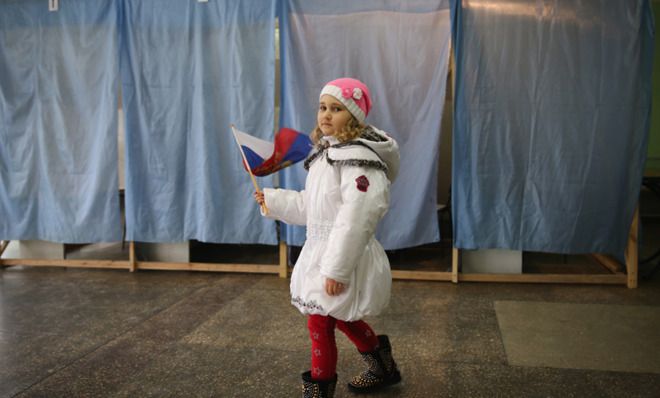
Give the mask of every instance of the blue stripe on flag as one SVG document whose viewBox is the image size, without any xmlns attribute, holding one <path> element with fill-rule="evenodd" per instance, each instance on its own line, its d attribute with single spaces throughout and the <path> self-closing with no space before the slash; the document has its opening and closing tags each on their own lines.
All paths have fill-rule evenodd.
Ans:
<svg viewBox="0 0 660 398">
<path fill-rule="evenodd" d="M 264 161 L 264 159 L 248 147 L 249 146 L 242 145 L 242 148 L 250 168 L 252 169 L 257 167 L 261 165 Z"/>
</svg>

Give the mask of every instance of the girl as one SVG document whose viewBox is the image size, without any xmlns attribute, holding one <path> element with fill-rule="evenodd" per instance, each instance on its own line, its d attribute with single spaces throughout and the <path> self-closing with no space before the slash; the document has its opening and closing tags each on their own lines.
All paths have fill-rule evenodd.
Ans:
<svg viewBox="0 0 660 398">
<path fill-rule="evenodd" d="M 353 392 L 367 392 L 400 382 L 401 378 L 392 356 L 390 343 L 386 335 L 377 336 L 368 324 L 361 320 L 364 316 L 379 314 L 389 302 L 391 283 L 390 264 L 382 247 L 373 237 L 377 224 L 387 211 L 390 184 L 397 174 L 399 163 L 398 145 L 390 136 L 363 122 L 372 105 L 368 87 L 357 79 L 341 78 L 326 84 L 320 94 L 316 128 L 311 134 L 316 150 L 304 163 L 308 172 L 304 192 L 265 188 L 263 193 L 255 193 L 255 199 L 269 208 L 268 217 L 292 224 L 307 225 L 307 238 L 291 276 L 291 302 L 304 314 L 308 314 L 308 326 L 312 345 L 311 370 L 303 374 L 303 397 L 332 397 L 336 384 L 337 349 L 334 332 L 336 326 L 354 343 L 369 368 L 351 380 L 347 386 Z"/>
</svg>

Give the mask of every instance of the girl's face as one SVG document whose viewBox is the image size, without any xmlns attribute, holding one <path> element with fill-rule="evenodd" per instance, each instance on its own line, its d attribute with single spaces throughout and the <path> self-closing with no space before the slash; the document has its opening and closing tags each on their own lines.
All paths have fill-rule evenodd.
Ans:
<svg viewBox="0 0 660 398">
<path fill-rule="evenodd" d="M 330 136 L 334 135 L 342 129 L 348 123 L 352 116 L 351 114 L 344 105 L 332 96 L 325 94 L 320 99 L 317 117 L 317 123 L 324 136 Z"/>
</svg>

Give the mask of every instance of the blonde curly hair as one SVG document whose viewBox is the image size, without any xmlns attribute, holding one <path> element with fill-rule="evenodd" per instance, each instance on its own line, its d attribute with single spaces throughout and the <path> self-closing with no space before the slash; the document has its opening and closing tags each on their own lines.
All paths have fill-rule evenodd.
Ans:
<svg viewBox="0 0 660 398">
<path fill-rule="evenodd" d="M 352 140 L 360 136 L 366 126 L 359 123 L 357 119 L 351 114 L 351 118 L 346 124 L 343 128 L 334 135 L 339 142 L 344 142 Z M 311 140 L 315 146 L 320 146 L 320 141 L 323 136 L 323 134 L 318 125 L 314 129 L 310 134 Z"/>
</svg>

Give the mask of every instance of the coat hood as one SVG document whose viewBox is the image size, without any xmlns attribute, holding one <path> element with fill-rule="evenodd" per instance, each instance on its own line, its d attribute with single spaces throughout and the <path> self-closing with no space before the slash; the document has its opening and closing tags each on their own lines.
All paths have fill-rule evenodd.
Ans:
<svg viewBox="0 0 660 398">
<path fill-rule="evenodd" d="M 400 157 L 398 143 L 384 132 L 372 126 L 367 126 L 363 132 L 358 138 L 345 142 L 338 142 L 335 137 L 322 137 L 326 144 L 321 146 L 319 150 L 310 156 L 305 162 L 305 169 L 309 169 L 312 163 L 321 156 L 325 155 L 329 164 L 374 168 L 383 170 L 388 178 L 392 183 L 398 174 Z"/>
<path fill-rule="evenodd" d="M 386 164 L 387 168 L 386 175 L 392 183 L 398 174 L 400 159 L 400 154 L 398 144 L 395 140 L 383 131 L 369 125 L 365 131 L 356 141 L 359 142 L 368 147 L 377 154 L 380 159 Z"/>
</svg>

